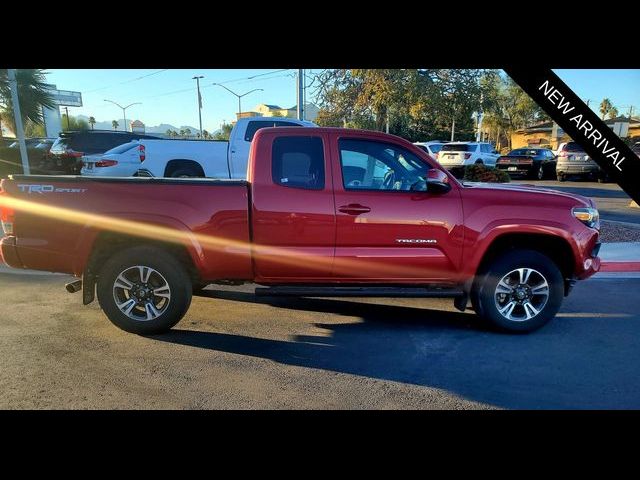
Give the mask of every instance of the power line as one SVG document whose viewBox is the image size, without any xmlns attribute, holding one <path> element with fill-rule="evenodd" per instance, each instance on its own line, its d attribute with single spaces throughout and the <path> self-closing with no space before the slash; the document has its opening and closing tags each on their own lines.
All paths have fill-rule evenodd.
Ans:
<svg viewBox="0 0 640 480">
<path fill-rule="evenodd" d="M 84 93 L 91 93 L 107 89 L 112 87 L 118 85 L 129 83 L 140 80 L 147 77 L 161 73 L 168 70 L 169 69 L 164 69 L 156 71 L 155 71 L 151 73 L 144 75 L 122 82 L 101 87 L 83 92 Z"/>
</svg>

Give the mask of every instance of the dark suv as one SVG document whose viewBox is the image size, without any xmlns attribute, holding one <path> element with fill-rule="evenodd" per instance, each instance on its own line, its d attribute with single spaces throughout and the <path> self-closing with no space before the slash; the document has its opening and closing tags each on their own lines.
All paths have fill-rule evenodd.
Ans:
<svg viewBox="0 0 640 480">
<path fill-rule="evenodd" d="M 51 173 L 57 173 L 79 175 L 82 167 L 82 155 L 103 153 L 113 148 L 133 140 L 144 139 L 158 139 L 158 136 L 129 132 L 123 132 L 103 130 L 89 130 L 85 131 L 78 131 L 62 132 L 51 148 L 43 169 Z"/>
</svg>

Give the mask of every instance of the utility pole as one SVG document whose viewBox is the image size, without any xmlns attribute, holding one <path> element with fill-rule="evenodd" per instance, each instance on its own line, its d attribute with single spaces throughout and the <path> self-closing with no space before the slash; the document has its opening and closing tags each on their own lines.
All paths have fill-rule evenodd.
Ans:
<svg viewBox="0 0 640 480">
<path fill-rule="evenodd" d="M 455 107 L 456 109 L 455 103 L 453 104 L 452 117 L 451 138 L 450 141 L 454 142 L 455 130 Z"/>
<path fill-rule="evenodd" d="M 129 130 L 127 130 L 126 121 L 126 109 L 134 105 L 138 105 L 142 102 L 138 102 L 132 103 L 124 107 L 117 103 L 113 101 L 105 99 L 104 101 L 111 103 L 112 103 L 117 106 L 123 110 L 123 123 L 124 121 L 123 127 L 125 132 Z"/>
<path fill-rule="evenodd" d="M 70 124 L 68 108 L 67 106 L 63 107 L 65 108 L 67 123 L 67 130 L 70 130 Z"/>
<path fill-rule="evenodd" d="M 300 120 L 304 120 L 304 108 L 303 104 L 304 100 L 304 69 L 298 69 L 297 95 L 297 118 Z"/>
<path fill-rule="evenodd" d="M 18 95 L 17 83 L 15 73 L 15 69 L 8 69 L 7 72 L 10 85 L 13 110 L 14 110 L 14 116 L 16 127 L 16 133 L 18 141 L 23 169 L 23 174 L 29 175 L 30 171 L 22 121 Z"/>
<path fill-rule="evenodd" d="M 199 82 L 200 78 L 201 79 L 205 77 L 201 75 L 199 76 L 195 76 L 191 79 L 195 79 L 197 83 L 198 104 L 199 120 L 199 125 L 200 139 L 202 139 L 202 119 L 201 115 L 202 105 L 202 99 L 200 91 Z"/>
<path fill-rule="evenodd" d="M 630 106 L 629 109 L 629 118 L 630 122 L 632 118 L 632 115 L 634 107 L 632 106 Z"/>
</svg>

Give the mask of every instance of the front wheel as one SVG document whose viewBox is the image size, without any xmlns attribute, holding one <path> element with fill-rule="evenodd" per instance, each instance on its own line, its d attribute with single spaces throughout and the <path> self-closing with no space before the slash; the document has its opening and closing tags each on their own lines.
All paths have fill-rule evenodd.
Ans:
<svg viewBox="0 0 640 480">
<path fill-rule="evenodd" d="M 117 253 L 107 260 L 100 272 L 97 284 L 97 293 L 99 304 L 111 322 L 123 330 L 133 333 L 145 335 L 165 332 L 175 325 L 184 316 L 190 305 L 192 297 L 192 286 L 190 277 L 181 263 L 164 250 L 151 246 L 138 246 Z"/>
<path fill-rule="evenodd" d="M 514 332 L 528 332 L 538 329 L 554 318 L 561 305 L 564 294 L 563 276 L 556 264 L 548 256 L 533 250 L 517 249 L 509 252 L 495 259 L 475 281 L 471 297 L 475 311 L 493 326 L 505 331 Z"/>
</svg>

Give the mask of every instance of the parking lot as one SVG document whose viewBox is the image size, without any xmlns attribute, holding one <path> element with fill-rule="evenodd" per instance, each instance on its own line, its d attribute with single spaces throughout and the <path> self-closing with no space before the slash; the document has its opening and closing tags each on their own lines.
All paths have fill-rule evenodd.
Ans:
<svg viewBox="0 0 640 480">
<path fill-rule="evenodd" d="M 164 408 L 281 409 L 367 408 L 386 409 L 587 408 L 640 408 L 640 299 L 629 294 L 640 289 L 640 278 L 608 278 L 600 276 L 578 284 L 553 323 L 530 335 L 510 335 L 491 332 L 478 325 L 472 312 L 460 313 L 453 308 L 451 300 L 425 299 L 315 299 L 255 298 L 250 284 L 242 287 L 209 287 L 204 296 L 195 297 L 188 315 L 166 336 L 143 337 L 127 334 L 111 325 L 96 304 L 82 308 L 79 295 L 68 295 L 63 288 L 69 277 L 45 274 L 21 274 L 0 266 L 0 355 L 4 362 L 0 372 L 0 408 Z M 584 182 L 521 181 L 595 197 L 604 219 L 640 224 L 640 209 L 628 208 L 629 199 L 616 185 Z"/>
</svg>

